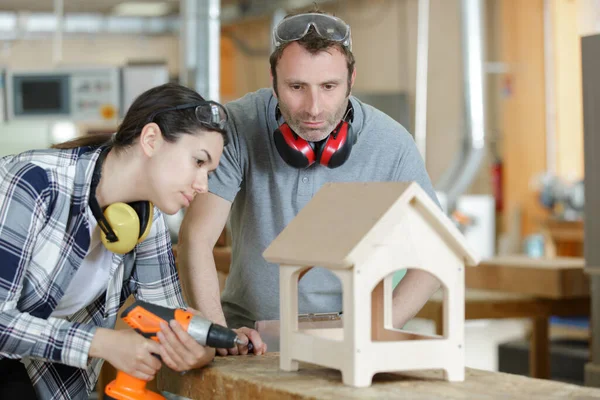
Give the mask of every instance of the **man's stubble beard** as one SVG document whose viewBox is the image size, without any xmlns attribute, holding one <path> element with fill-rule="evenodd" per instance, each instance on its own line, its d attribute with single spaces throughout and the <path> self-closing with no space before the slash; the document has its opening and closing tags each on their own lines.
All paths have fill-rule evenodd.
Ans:
<svg viewBox="0 0 600 400">
<path fill-rule="evenodd" d="M 327 119 L 324 127 L 316 129 L 303 128 L 300 122 L 310 120 L 310 117 L 306 118 L 302 118 L 303 116 L 299 118 L 294 118 L 285 105 L 286 104 L 280 103 L 279 105 L 281 113 L 289 127 L 299 136 L 303 139 L 310 142 L 317 142 L 326 138 L 335 128 L 343 118 L 347 108 L 349 99 L 347 97 L 339 108 L 338 108 L 333 116 Z"/>
</svg>

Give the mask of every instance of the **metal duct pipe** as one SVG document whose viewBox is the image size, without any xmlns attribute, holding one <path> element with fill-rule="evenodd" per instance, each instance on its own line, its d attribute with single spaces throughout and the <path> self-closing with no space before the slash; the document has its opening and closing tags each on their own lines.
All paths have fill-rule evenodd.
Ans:
<svg viewBox="0 0 600 400">
<path fill-rule="evenodd" d="M 62 61 L 63 40 L 64 20 L 64 0 L 54 0 L 54 14 L 57 22 L 57 26 L 54 34 L 53 47 L 53 61 L 54 65 L 59 65 Z"/>
<path fill-rule="evenodd" d="M 485 147 L 486 111 L 485 102 L 484 61 L 485 57 L 484 46 L 484 0 L 461 0 L 463 69 L 465 126 L 465 137 L 459 153 L 453 162 L 450 168 L 439 181 L 436 189 L 446 195 L 448 212 L 453 212 L 458 197 L 464 193 L 472 182 L 477 173 L 484 155 Z"/>
<path fill-rule="evenodd" d="M 180 83 L 194 89 L 207 100 L 219 101 L 220 93 L 220 42 L 221 38 L 220 11 L 221 5 L 219 0 L 181 0 L 180 5 L 181 18 L 180 41 Z M 181 210 L 173 215 L 165 215 L 165 219 L 170 232 L 172 242 L 177 244 L 179 231 L 185 211 Z"/>
<path fill-rule="evenodd" d="M 279 8 L 273 12 L 273 15 L 271 19 L 271 27 L 270 32 L 273 32 L 277 25 L 284 19 L 287 14 L 286 10 L 282 8 Z M 273 42 L 271 35 L 269 38 L 270 42 L 270 53 L 274 52 L 275 50 L 275 46 Z"/>
<path fill-rule="evenodd" d="M 0 11 L 0 40 L 26 40 L 45 37 L 55 33 L 61 24 L 64 37 L 99 34 L 150 35 L 167 35 L 176 34 L 185 23 L 185 17 L 193 15 L 183 9 L 200 6 L 206 9 L 211 0 L 200 1 L 188 0 L 180 0 L 180 16 L 170 15 L 155 17 L 118 16 L 96 13 L 63 13 L 62 17 L 57 17 L 56 12 L 12 12 Z M 319 5 L 333 2 L 339 0 L 274 0 L 270 1 L 250 2 L 247 7 L 242 8 L 237 4 L 230 4 L 219 8 L 220 24 L 224 26 L 232 25 L 249 19 L 267 17 L 279 9 L 291 9 L 310 6 L 315 3 Z M 54 0 L 55 4 L 59 1 L 61 5 L 65 0 Z"/>
<path fill-rule="evenodd" d="M 426 149 L 427 111 L 428 69 L 429 35 L 429 18 L 430 0 L 418 0 L 418 7 L 417 47 L 416 74 L 415 116 L 415 141 L 424 162 L 426 162 Z"/>
<path fill-rule="evenodd" d="M 181 54 L 180 73 L 180 83 L 193 88 L 204 97 L 219 102 L 220 88 L 220 18 L 220 0 L 181 0 L 181 17 L 182 25 L 180 31 Z"/>
</svg>

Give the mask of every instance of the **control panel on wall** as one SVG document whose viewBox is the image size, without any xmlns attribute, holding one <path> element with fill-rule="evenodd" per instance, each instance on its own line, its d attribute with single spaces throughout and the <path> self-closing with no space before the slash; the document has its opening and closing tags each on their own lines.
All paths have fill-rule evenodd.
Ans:
<svg viewBox="0 0 600 400">
<path fill-rule="evenodd" d="M 9 120 L 42 119 L 52 120 L 57 119 L 91 122 L 113 122 L 119 117 L 120 82 L 118 68 L 81 68 L 81 69 L 42 71 L 8 71 L 7 76 L 7 108 Z"/>
</svg>

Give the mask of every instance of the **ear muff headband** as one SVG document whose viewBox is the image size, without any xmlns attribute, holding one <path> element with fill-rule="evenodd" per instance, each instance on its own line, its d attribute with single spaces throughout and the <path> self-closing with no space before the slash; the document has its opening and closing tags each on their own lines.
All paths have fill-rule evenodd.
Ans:
<svg viewBox="0 0 600 400">
<path fill-rule="evenodd" d="M 139 218 L 140 224 L 140 230 L 139 237 L 137 242 L 140 243 L 147 237 L 150 232 L 154 215 L 154 207 L 152 203 L 148 201 L 137 201 L 139 202 L 128 203 L 136 212 Z"/>
<path fill-rule="evenodd" d="M 153 206 L 151 202 L 143 201 L 128 204 L 120 202 L 109 205 L 103 212 L 100 207 L 95 194 L 101 175 L 101 168 L 106 156 L 110 150 L 110 147 L 106 147 L 100 154 L 94 168 L 90 193 L 89 204 L 93 214 L 96 219 L 101 230 L 101 241 L 108 250 L 117 254 L 125 254 L 130 252 L 135 246 L 146 238 L 151 229 L 153 217 Z"/>
</svg>

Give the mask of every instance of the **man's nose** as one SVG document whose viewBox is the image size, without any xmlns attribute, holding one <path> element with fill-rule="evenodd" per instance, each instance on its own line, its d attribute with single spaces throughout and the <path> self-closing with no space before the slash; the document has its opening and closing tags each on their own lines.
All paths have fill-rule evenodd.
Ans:
<svg viewBox="0 0 600 400">
<path fill-rule="evenodd" d="M 319 93 L 315 90 L 311 90 L 307 95 L 307 111 L 310 115 L 314 117 L 318 116 L 321 112 Z"/>
</svg>

